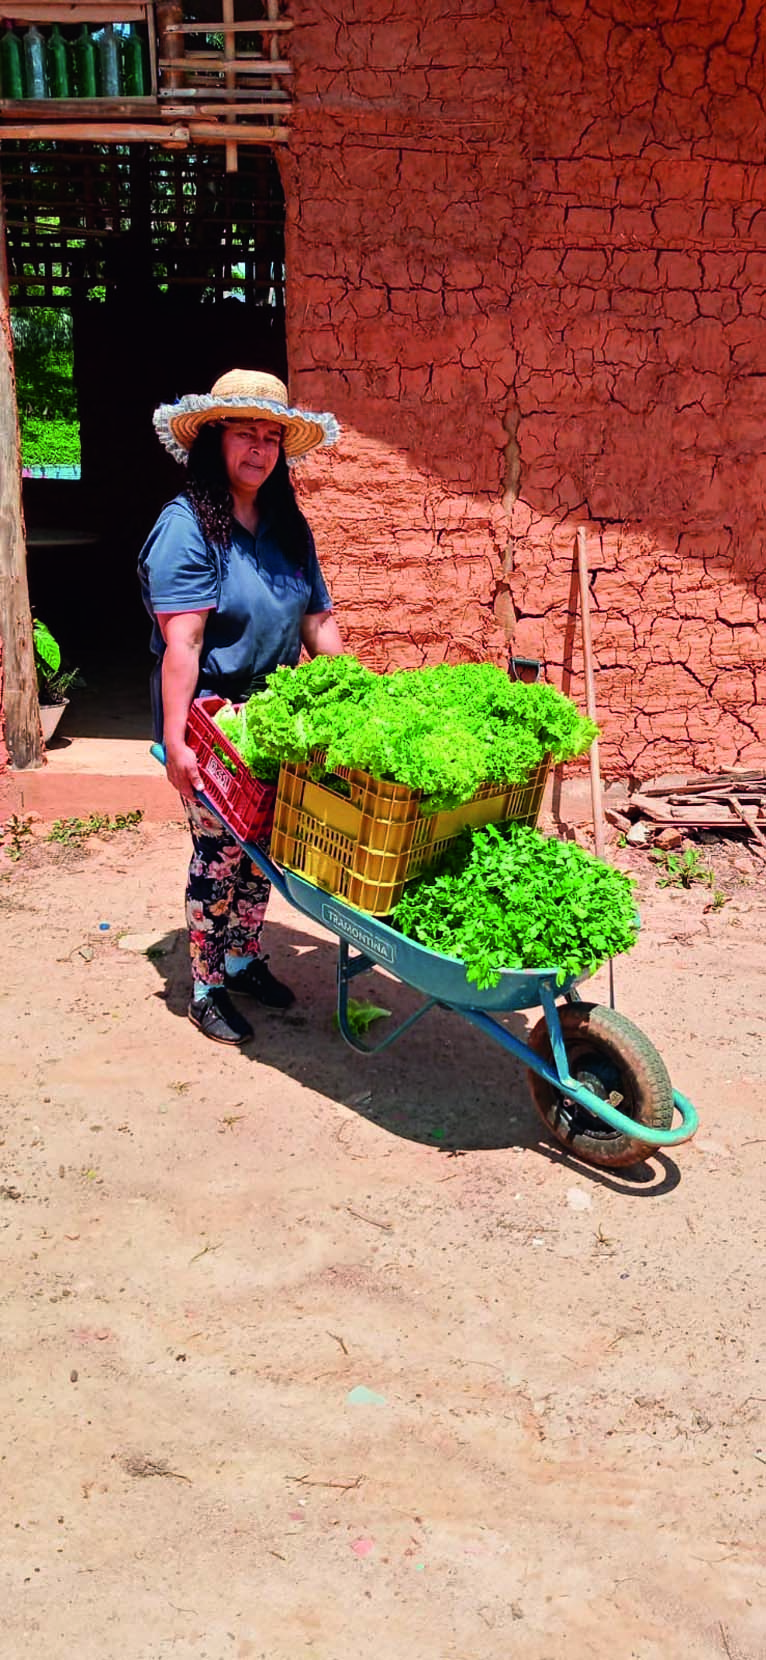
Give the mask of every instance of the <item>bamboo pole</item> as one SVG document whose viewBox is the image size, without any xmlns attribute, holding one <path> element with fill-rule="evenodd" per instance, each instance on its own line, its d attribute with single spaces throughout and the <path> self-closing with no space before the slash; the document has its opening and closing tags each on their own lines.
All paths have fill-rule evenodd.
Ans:
<svg viewBox="0 0 766 1660">
<path fill-rule="evenodd" d="M 156 23 L 159 40 L 159 50 L 160 66 L 167 71 L 163 79 L 164 87 L 173 90 L 179 90 L 183 84 L 182 62 L 184 55 L 183 38 L 177 33 L 167 34 L 168 26 L 172 24 L 179 25 L 182 21 L 182 7 L 181 0 L 156 0 Z"/>
<path fill-rule="evenodd" d="M 19 769 L 40 768 L 44 760 L 32 636 L 32 622 L 26 572 L 26 549 L 21 484 L 20 440 L 16 396 L 2 181 L 0 177 L 0 636 L 4 685 L 5 739 L 12 765 Z"/>
<path fill-rule="evenodd" d="M 217 123 L 191 120 L 188 125 L 152 125 L 58 122 L 0 126 L 0 143 L 7 139 L 27 141 L 58 139 L 105 144 L 153 143 L 169 149 L 181 149 L 196 140 L 212 145 L 226 143 L 231 138 L 238 144 L 283 144 L 289 141 L 289 129 L 283 125 L 272 127 L 268 125 Z"/>
<path fill-rule="evenodd" d="M 255 20 L 233 21 L 226 25 L 229 32 L 265 33 L 293 31 L 294 22 L 286 19 L 280 20 L 276 11 L 273 20 Z M 178 24 L 167 25 L 166 34 L 180 33 L 184 35 L 199 33 L 210 34 L 214 32 L 214 25 L 210 22 L 185 22 Z M 271 5 L 271 0 L 266 2 Z"/>
<path fill-rule="evenodd" d="M 71 4 L 66 0 L 13 0 L 13 7 L 5 15 L 13 18 L 14 22 L 28 21 L 32 23 L 58 23 L 62 25 L 74 23 L 93 22 L 102 25 L 118 17 L 121 22 L 145 22 L 146 0 L 120 0 L 119 6 L 115 7 L 114 0 L 76 0 Z"/>
<path fill-rule="evenodd" d="M 225 72 L 225 86 L 233 100 L 236 86 L 236 72 L 232 64 L 236 56 L 236 39 L 229 26 L 234 20 L 234 0 L 222 0 L 222 14 L 224 30 L 224 58 L 227 66 Z M 227 173 L 236 173 L 238 168 L 238 151 L 235 143 L 227 142 L 225 149 L 225 169 Z"/>
<path fill-rule="evenodd" d="M 267 17 L 273 29 L 277 30 L 279 26 L 279 0 L 267 0 Z M 280 48 L 276 33 L 272 33 L 269 48 L 269 55 L 273 66 L 279 59 Z M 279 81 L 273 76 L 271 84 L 273 91 L 279 91 Z"/>
</svg>

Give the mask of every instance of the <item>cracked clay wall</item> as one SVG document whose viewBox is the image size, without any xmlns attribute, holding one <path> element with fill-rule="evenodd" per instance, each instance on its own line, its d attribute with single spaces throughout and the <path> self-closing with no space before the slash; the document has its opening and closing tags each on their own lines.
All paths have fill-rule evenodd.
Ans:
<svg viewBox="0 0 766 1660">
<path fill-rule="evenodd" d="M 345 433 L 339 451 L 306 463 L 303 489 L 349 643 L 376 665 L 486 656 L 505 663 L 511 628 L 517 653 L 542 656 L 547 676 L 582 698 L 579 643 L 568 622 L 573 535 L 578 522 L 589 528 L 603 759 L 609 773 L 764 762 L 766 731 L 763 698 L 766 491 L 761 451 L 766 412 L 766 18 L 755 0 L 437 0 L 292 1 L 296 109 L 283 168 L 288 214 L 288 344 L 293 398 L 337 412 Z"/>
</svg>

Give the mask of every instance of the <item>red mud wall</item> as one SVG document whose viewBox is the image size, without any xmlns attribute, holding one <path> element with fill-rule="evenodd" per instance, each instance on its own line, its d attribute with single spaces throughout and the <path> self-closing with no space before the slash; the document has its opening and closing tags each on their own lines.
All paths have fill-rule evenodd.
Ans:
<svg viewBox="0 0 766 1660">
<path fill-rule="evenodd" d="M 350 645 L 377 666 L 477 656 L 504 662 L 514 617 L 516 652 L 543 657 L 547 676 L 582 697 L 578 629 L 574 637 L 568 613 L 574 527 L 586 524 L 592 568 L 597 684 L 607 770 L 644 776 L 663 767 L 764 763 L 764 670 L 766 480 L 760 454 L 766 417 L 766 13 L 753 0 L 508 0 L 344 0 L 292 0 L 296 108 L 289 151 L 282 158 L 288 209 L 288 343 L 293 397 L 338 414 L 345 433 L 339 450 L 303 468 L 305 498 Z"/>
</svg>

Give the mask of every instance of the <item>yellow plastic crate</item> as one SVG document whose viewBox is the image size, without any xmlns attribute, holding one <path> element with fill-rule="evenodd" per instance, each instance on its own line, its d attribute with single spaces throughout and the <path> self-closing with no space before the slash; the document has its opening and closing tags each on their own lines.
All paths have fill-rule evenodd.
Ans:
<svg viewBox="0 0 766 1660">
<path fill-rule="evenodd" d="M 325 760 L 319 752 L 307 763 L 281 765 L 270 851 L 276 863 L 300 875 L 318 887 L 372 915 L 385 916 L 396 906 L 407 881 L 434 863 L 467 826 L 475 828 L 491 823 L 536 824 L 551 762 L 547 757 L 521 785 L 503 787 L 496 782 L 483 784 L 471 800 L 453 810 L 427 814 L 421 810 L 421 793 L 399 784 L 379 780 L 364 771 L 340 767 L 332 774 L 346 794 L 310 776 Z"/>
</svg>

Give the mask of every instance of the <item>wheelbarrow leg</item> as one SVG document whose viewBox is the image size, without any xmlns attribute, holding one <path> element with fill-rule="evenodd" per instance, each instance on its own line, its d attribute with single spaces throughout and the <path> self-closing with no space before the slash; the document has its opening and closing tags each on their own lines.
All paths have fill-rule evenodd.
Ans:
<svg viewBox="0 0 766 1660">
<path fill-rule="evenodd" d="M 337 972 L 337 1011 L 338 1027 L 345 1041 L 357 1052 L 365 1054 L 375 1054 L 387 1048 L 435 1006 L 439 1006 L 437 998 L 430 998 L 416 1009 L 406 1020 L 389 1032 L 376 1044 L 367 1044 L 352 1029 L 349 1018 L 348 1001 L 349 984 L 355 977 L 379 966 L 361 951 L 352 957 L 349 942 L 339 937 L 339 952 Z"/>
</svg>

